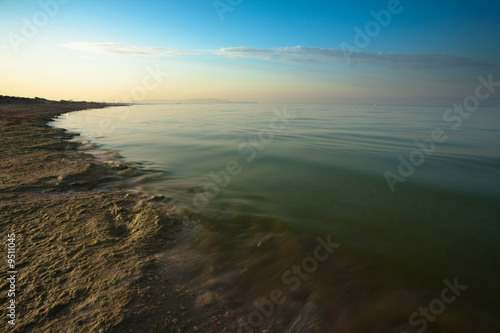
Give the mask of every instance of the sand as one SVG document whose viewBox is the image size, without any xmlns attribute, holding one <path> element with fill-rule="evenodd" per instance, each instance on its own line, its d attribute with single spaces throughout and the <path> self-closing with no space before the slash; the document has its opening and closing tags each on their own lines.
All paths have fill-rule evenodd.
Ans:
<svg viewBox="0 0 500 333">
<path fill-rule="evenodd" d="M 47 126 L 47 122 L 56 116 L 66 112 L 90 108 L 101 108 L 109 105 L 82 103 L 47 103 L 44 99 L 18 105 L 0 105 L 0 170 L 0 234 L 5 245 L 9 234 L 15 234 L 15 268 L 17 272 L 15 285 L 16 325 L 7 324 L 8 318 L 4 317 L 1 326 L 8 331 L 35 332 L 188 332 L 201 330 L 205 332 L 219 332 L 225 325 L 220 321 L 226 312 L 217 307 L 202 312 L 194 310 L 194 296 L 183 293 L 181 282 L 187 278 L 181 266 L 174 271 L 162 269 L 158 264 L 158 256 L 176 245 L 181 237 L 179 232 L 185 228 L 180 214 L 165 198 L 141 193 L 96 191 L 100 184 L 119 180 L 119 171 L 125 167 L 98 162 L 95 158 L 78 150 L 78 143 L 68 141 L 76 135 Z M 8 285 L 4 277 L 0 294 L 0 304 L 4 310 L 13 298 L 7 296 Z M 7 260 L 7 245 L 1 255 Z"/>
</svg>

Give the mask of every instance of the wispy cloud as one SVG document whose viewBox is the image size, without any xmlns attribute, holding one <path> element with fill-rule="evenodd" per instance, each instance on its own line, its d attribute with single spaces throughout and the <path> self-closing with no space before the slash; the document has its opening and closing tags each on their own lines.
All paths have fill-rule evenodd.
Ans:
<svg viewBox="0 0 500 333">
<path fill-rule="evenodd" d="M 267 66 L 262 66 L 244 65 L 231 65 L 231 67 L 243 69 L 253 69 L 266 70 L 270 70 L 279 69 L 279 67 Z"/>
<path fill-rule="evenodd" d="M 258 58 L 271 61 L 277 61 L 299 63 L 304 63 L 345 62 L 347 61 L 346 55 L 343 50 L 337 49 L 314 48 L 297 46 L 298 47 L 287 47 L 281 48 L 261 49 L 242 47 L 235 47 L 219 49 L 212 52 L 221 56 L 238 59 L 245 58 Z M 473 66 L 489 66 L 489 64 L 474 61 L 468 58 L 458 56 L 443 54 L 410 54 L 374 53 L 361 52 L 349 54 L 350 64 L 387 65 L 403 65 L 422 68 L 451 68 Z"/>
<path fill-rule="evenodd" d="M 61 46 L 68 48 L 89 53 L 97 53 L 113 55 L 149 57 L 171 57 L 187 55 L 200 55 L 213 56 L 213 55 L 235 59 L 254 58 L 270 61 L 303 64 L 318 64 L 330 62 L 348 62 L 344 50 L 297 46 L 293 47 L 271 48 L 266 49 L 242 47 L 234 47 L 195 52 L 169 49 L 157 47 L 148 47 L 117 43 L 102 43 L 72 42 Z M 472 67 L 489 67 L 490 64 L 475 61 L 466 57 L 444 54 L 420 54 L 416 53 L 398 54 L 378 52 L 378 53 L 356 52 L 349 55 L 350 64 L 360 64 L 380 66 L 399 65 L 418 68 L 449 68 Z"/>
<path fill-rule="evenodd" d="M 78 42 L 72 42 L 61 46 L 68 48 L 89 53 L 97 53 L 113 55 L 130 56 L 153 57 L 170 57 L 184 55 L 193 55 L 197 53 L 169 49 L 157 47 L 148 47 L 125 44 L 117 43 L 100 43 Z"/>
<path fill-rule="evenodd" d="M 280 48 L 262 49 L 243 47 L 237 47 L 225 48 L 212 51 L 214 53 L 218 55 L 236 59 L 241 58 L 258 58 L 273 61 L 282 61 L 298 63 L 319 63 L 323 62 L 322 59 L 327 57 L 331 60 L 336 60 L 341 61 L 344 57 L 342 51 L 329 49 L 313 48 L 306 48 L 298 46 L 296 47 L 288 47 Z"/>
<path fill-rule="evenodd" d="M 245 69 L 256 70 L 260 70 L 271 71 L 276 70 L 280 71 L 284 70 L 288 71 L 305 72 L 319 72 L 322 70 L 318 69 L 299 67 L 290 67 L 284 68 L 281 66 L 265 66 L 243 65 L 231 65 L 231 67 L 236 68 Z"/>
</svg>

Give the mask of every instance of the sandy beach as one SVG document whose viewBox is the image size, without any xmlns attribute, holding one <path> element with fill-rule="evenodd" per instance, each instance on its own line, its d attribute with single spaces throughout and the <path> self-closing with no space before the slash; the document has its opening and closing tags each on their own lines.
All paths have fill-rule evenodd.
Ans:
<svg viewBox="0 0 500 333">
<path fill-rule="evenodd" d="M 177 243 L 183 224 L 176 210 L 167 203 L 164 197 L 130 192 L 104 192 L 94 190 L 98 184 L 117 180 L 119 171 L 127 167 L 100 163 L 91 156 L 78 151 L 78 143 L 67 141 L 76 135 L 48 127 L 47 121 L 60 114 L 71 111 L 109 106 L 104 104 L 76 103 L 62 103 L 42 104 L 34 100 L 15 103 L 3 100 L 0 110 L 0 143 L 2 158 L 0 162 L 0 222 L 2 239 L 7 245 L 7 238 L 14 233 L 15 255 L 15 325 L 9 324 L 7 329 L 22 332 L 162 332 L 198 331 L 202 326 L 204 332 L 220 331 L 221 318 L 225 313 L 217 310 L 193 313 L 194 294 L 185 295 L 179 283 L 187 273 L 181 270 L 165 272 L 159 270 L 157 256 Z M 3 278 L 0 302 L 5 309 L 12 298 L 7 296 L 9 285 Z M 5 329 L 7 320 L 2 325 Z"/>
</svg>

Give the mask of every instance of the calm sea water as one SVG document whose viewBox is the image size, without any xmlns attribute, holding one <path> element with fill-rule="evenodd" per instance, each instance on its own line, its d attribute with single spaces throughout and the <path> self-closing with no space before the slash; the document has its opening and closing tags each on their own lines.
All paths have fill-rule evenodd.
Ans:
<svg viewBox="0 0 500 333">
<path fill-rule="evenodd" d="M 89 140 L 100 149 L 100 154 L 119 159 L 140 170 L 127 185 L 170 197 L 176 205 L 208 222 L 199 231 L 198 245 L 216 248 L 223 263 L 242 261 L 234 256 L 235 249 L 243 249 L 252 261 L 248 265 L 256 271 L 275 276 L 288 265 L 301 258 L 313 249 L 318 235 L 330 235 L 342 246 L 336 251 L 345 261 L 326 264 L 315 274 L 316 288 L 329 297 L 368 290 L 346 286 L 373 273 L 378 277 L 362 285 L 389 290 L 406 286 L 417 294 L 417 290 L 433 291 L 442 288 L 442 280 L 456 277 L 469 287 L 460 302 L 478 312 L 477 318 L 499 309 L 500 235 L 500 107 L 481 107 L 466 119 L 442 118 L 448 107 L 331 105 L 266 105 L 252 104 L 166 105 L 141 105 L 75 112 L 59 117 L 52 125 L 82 134 L 79 139 Z M 271 238 L 266 255 L 254 249 Z M 292 240 L 301 244 L 299 252 L 285 247 Z M 342 279 L 328 280 L 330 275 L 345 276 L 349 283 Z M 263 258 L 274 252 L 272 263 Z M 393 180 L 392 189 L 387 177 Z"/>
</svg>

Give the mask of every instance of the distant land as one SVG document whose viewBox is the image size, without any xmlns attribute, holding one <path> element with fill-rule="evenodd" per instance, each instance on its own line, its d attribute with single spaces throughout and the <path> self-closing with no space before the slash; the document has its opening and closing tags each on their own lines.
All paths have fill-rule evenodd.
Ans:
<svg viewBox="0 0 500 333">
<path fill-rule="evenodd" d="M 114 105 L 127 105 L 124 103 L 113 103 L 113 104 L 98 102 L 89 102 L 68 100 L 64 100 L 56 101 L 38 97 L 32 98 L 21 97 L 9 96 L 0 95 L 0 105 L 70 105 L 87 104 L 95 106 Z"/>
<path fill-rule="evenodd" d="M 0 104 L 27 105 L 60 104 L 67 104 L 86 103 L 99 105 L 110 104 L 105 102 L 88 102 L 68 100 L 64 100 L 56 101 L 38 97 L 32 98 L 9 96 L 4 96 L 0 95 Z M 113 105 L 150 104 L 258 104 L 255 102 L 235 102 L 227 100 L 217 99 L 195 99 L 173 100 L 162 99 L 160 100 L 148 100 L 126 103 L 110 103 Z"/>
<path fill-rule="evenodd" d="M 227 104 L 231 103 L 232 104 L 258 104 L 255 102 L 237 102 L 226 100 L 210 98 L 204 99 L 195 99 L 173 100 L 164 99 L 154 100 L 146 100 L 142 101 L 134 102 L 134 104 Z"/>
</svg>

